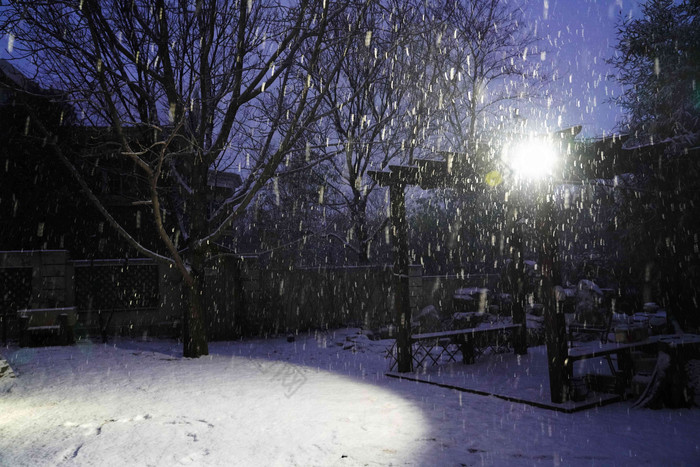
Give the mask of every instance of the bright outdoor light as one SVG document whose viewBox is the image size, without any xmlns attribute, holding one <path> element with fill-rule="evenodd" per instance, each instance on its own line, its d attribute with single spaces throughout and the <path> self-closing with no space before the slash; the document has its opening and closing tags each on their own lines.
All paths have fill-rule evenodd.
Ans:
<svg viewBox="0 0 700 467">
<path fill-rule="evenodd" d="M 552 174 L 557 163 L 557 154 L 556 149 L 552 142 L 546 139 L 533 137 L 528 139 L 512 143 L 505 147 L 502 155 L 503 160 L 511 169 L 516 177 L 529 180 L 535 180 L 544 178 Z"/>
</svg>

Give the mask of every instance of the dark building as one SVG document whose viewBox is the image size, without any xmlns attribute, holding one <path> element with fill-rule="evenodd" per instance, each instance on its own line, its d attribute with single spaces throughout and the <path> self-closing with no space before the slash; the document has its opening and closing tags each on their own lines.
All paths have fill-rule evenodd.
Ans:
<svg viewBox="0 0 700 467">
<path fill-rule="evenodd" d="M 141 171 L 131 159 L 121 154 L 122 149 L 110 128 L 91 128 L 78 125 L 73 109 L 62 101 L 60 92 L 42 89 L 5 59 L 0 61 L 0 250 L 30 250 L 67 249 L 75 259 L 135 257 L 139 255 L 110 225 L 87 197 L 74 177 L 47 140 L 50 136 L 63 153 L 80 172 L 90 189 L 116 220 L 139 242 L 156 251 L 162 250 L 163 246 L 153 225 L 149 186 Z M 237 174 L 211 171 L 208 183 L 214 192 L 212 204 L 223 201 L 242 181 Z M 161 188 L 161 199 L 167 214 L 165 218 L 168 229 L 178 229 L 178 206 L 182 204 L 182 195 L 167 183 L 167 177 Z M 151 130 L 135 127 L 127 127 L 128 137 L 134 141 L 147 140 Z"/>
</svg>

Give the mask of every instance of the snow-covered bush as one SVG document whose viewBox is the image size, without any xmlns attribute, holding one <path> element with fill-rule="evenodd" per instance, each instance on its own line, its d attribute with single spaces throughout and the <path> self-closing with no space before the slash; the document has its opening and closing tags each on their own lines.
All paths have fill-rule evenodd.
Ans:
<svg viewBox="0 0 700 467">
<path fill-rule="evenodd" d="M 576 296 L 575 319 L 578 322 L 593 326 L 601 326 L 605 324 L 605 311 L 601 308 L 601 304 L 603 296 L 602 290 L 592 281 L 584 279 L 580 281 L 577 286 Z"/>
<path fill-rule="evenodd" d="M 428 305 L 421 310 L 413 317 L 412 322 L 413 328 L 418 330 L 418 332 L 429 332 L 442 330 L 442 322 L 438 311 L 436 307 L 432 305 Z"/>
</svg>

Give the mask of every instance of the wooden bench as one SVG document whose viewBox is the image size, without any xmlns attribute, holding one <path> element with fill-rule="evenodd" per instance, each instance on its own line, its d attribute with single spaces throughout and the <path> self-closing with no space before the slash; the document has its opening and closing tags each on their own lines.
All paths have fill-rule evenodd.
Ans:
<svg viewBox="0 0 700 467">
<path fill-rule="evenodd" d="M 507 347 L 510 342 L 510 335 L 520 331 L 521 325 L 515 324 L 484 324 L 478 327 L 463 329 L 428 333 L 414 334 L 410 336 L 412 358 L 416 367 L 423 367 L 427 359 L 435 365 L 439 364 L 442 357 L 446 356 L 448 362 L 455 361 L 458 352 L 462 352 L 462 361 L 466 364 L 474 363 L 475 357 L 483 353 L 486 348 L 493 347 Z M 397 363 L 395 352 L 396 344 L 393 344 L 388 353 L 392 360 L 390 371 L 394 369 Z"/>
<path fill-rule="evenodd" d="M 39 336 L 56 335 L 58 339 L 59 345 L 70 345 L 74 343 L 74 329 L 77 318 L 76 307 L 61 307 L 59 308 L 44 308 L 22 309 L 17 311 L 20 322 L 20 346 L 24 347 L 32 343 L 32 337 L 35 335 Z"/>
</svg>

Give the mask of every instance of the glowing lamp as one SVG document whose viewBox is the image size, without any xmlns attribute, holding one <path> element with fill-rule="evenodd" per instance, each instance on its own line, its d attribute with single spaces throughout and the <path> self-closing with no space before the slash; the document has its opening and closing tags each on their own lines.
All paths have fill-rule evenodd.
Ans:
<svg viewBox="0 0 700 467">
<path fill-rule="evenodd" d="M 504 149 L 502 155 L 502 159 L 513 172 L 516 178 L 535 181 L 550 177 L 554 172 L 558 162 L 557 152 L 554 144 L 547 139 L 531 137 L 530 138 L 507 145 Z"/>
</svg>

